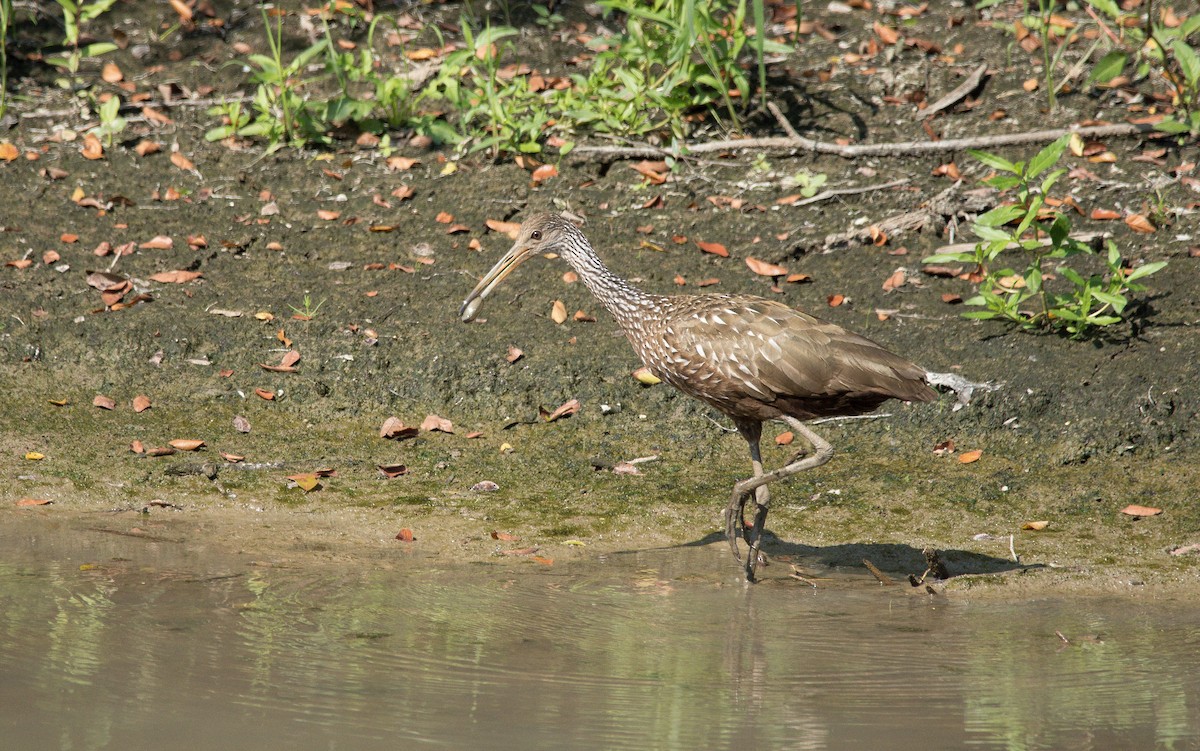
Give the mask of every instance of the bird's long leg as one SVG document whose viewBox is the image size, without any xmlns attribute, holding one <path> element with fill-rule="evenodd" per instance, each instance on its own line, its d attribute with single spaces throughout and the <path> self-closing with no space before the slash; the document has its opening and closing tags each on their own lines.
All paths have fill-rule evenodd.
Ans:
<svg viewBox="0 0 1200 751">
<path fill-rule="evenodd" d="M 814 453 L 794 461 L 778 469 L 741 481 L 734 486 L 733 498 L 741 501 L 738 512 L 739 518 L 746 499 L 753 492 L 757 495 L 759 489 L 764 489 L 767 484 L 824 464 L 833 457 L 833 447 L 799 420 L 786 415 L 781 418 L 813 445 Z M 753 526 L 750 531 L 748 539 L 750 550 L 745 565 L 747 580 L 754 581 L 754 571 L 757 564 L 758 547 L 768 508 L 764 505 L 758 505 Z M 752 458 L 757 454 L 757 441 L 752 444 Z M 762 468 L 760 463 L 756 469 Z M 734 505 L 731 501 L 730 510 Z"/>
<path fill-rule="evenodd" d="M 751 492 L 756 494 L 756 502 L 765 503 L 766 499 L 760 499 L 756 489 L 752 490 L 739 491 L 738 486 L 742 483 L 738 483 L 735 488 L 725 514 L 726 536 L 735 559 L 740 562 L 741 558 L 736 539 L 745 533 L 744 508 Z M 739 420 L 734 422 L 738 430 L 749 446 L 755 478 L 763 475 L 760 453 L 761 423 L 753 420 L 743 421 Z"/>
</svg>

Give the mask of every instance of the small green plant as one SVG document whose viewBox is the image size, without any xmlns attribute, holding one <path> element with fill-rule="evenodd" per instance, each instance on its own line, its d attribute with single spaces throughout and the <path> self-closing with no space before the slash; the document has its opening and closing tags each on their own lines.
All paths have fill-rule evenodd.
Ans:
<svg viewBox="0 0 1200 751">
<path fill-rule="evenodd" d="M 6 114 L 8 105 L 7 84 L 7 53 L 8 33 L 11 26 L 13 9 L 11 0 L 0 0 L 0 118 Z"/>
<path fill-rule="evenodd" d="M 548 28 L 560 25 L 565 21 L 564 17 L 548 8 L 538 4 L 532 4 L 531 7 L 537 16 L 536 23 L 541 26 Z"/>
<path fill-rule="evenodd" d="M 978 294 L 964 302 L 985 309 L 965 312 L 964 317 L 978 319 L 1003 319 L 1024 329 L 1062 331 L 1078 339 L 1093 329 L 1120 322 L 1129 300 L 1128 294 L 1145 290 L 1137 281 L 1162 269 L 1166 262 L 1150 263 L 1128 270 L 1115 243 L 1107 241 L 1102 271 L 1085 277 L 1064 261 L 1076 255 L 1096 255 L 1090 244 L 1070 238 L 1071 225 L 1066 215 L 1047 210 L 1044 197 L 1066 169 L 1054 169 L 1072 136 L 1063 136 L 1040 151 L 1028 162 L 1014 163 L 988 152 L 970 151 L 972 156 L 998 173 L 984 180 L 985 184 L 1002 191 L 1014 190 L 1016 201 L 1011 204 L 1003 204 L 978 217 L 971 229 L 980 240 L 970 251 L 939 254 L 925 258 L 924 263 L 973 263 L 978 284 Z M 998 257 L 1015 249 L 1024 256 L 1024 268 L 999 267 Z M 1048 284 L 1056 279 L 1049 267 L 1071 286 L 1052 290 Z"/>
<path fill-rule="evenodd" d="M 81 26 L 85 23 L 93 20 L 109 10 L 117 0 L 99 0 L 76 2 L 76 0 L 56 0 L 63 11 L 64 34 L 63 45 L 66 50 L 61 56 L 54 56 L 46 59 L 47 63 L 65 71 L 70 76 L 57 82 L 64 88 L 68 88 L 76 83 L 80 65 L 83 59 L 98 56 L 118 49 L 117 45 L 110 42 L 99 42 L 80 47 Z"/>
<path fill-rule="evenodd" d="M 1200 34 L 1200 14 L 1193 14 L 1181 23 L 1172 27 L 1158 22 L 1153 13 L 1153 3 L 1149 6 L 1143 23 L 1129 23 L 1135 16 L 1122 10 L 1115 0 L 1087 0 L 1088 5 L 1108 17 L 1120 34 L 1119 42 L 1098 61 L 1089 78 L 1101 84 L 1111 81 L 1129 70 L 1136 79 L 1151 79 L 1161 82 L 1170 94 L 1174 110 L 1154 126 L 1160 131 L 1179 135 L 1181 143 L 1190 137 L 1200 136 L 1200 42 L 1193 43 L 1192 38 Z"/>
<path fill-rule="evenodd" d="M 97 113 L 101 124 L 90 130 L 103 140 L 106 147 L 112 147 L 114 136 L 124 131 L 127 125 L 125 118 L 121 117 L 119 113 L 121 102 L 120 98 L 114 95 L 97 107 Z"/>
<path fill-rule="evenodd" d="M 791 177 L 787 182 L 793 184 L 801 189 L 801 195 L 805 198 L 812 198 L 824 186 L 827 181 L 827 175 L 824 173 L 813 173 L 805 169 L 802 169 Z"/>
<path fill-rule="evenodd" d="M 307 293 L 303 296 L 302 307 L 288 306 L 294 313 L 296 318 L 300 320 L 309 321 L 316 317 L 320 309 L 328 299 L 324 298 L 314 306 L 311 295 Z"/>
</svg>

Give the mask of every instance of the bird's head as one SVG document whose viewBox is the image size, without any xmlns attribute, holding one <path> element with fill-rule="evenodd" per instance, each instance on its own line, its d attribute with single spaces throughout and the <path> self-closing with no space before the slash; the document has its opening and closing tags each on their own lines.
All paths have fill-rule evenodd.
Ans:
<svg viewBox="0 0 1200 751">
<path fill-rule="evenodd" d="M 582 236 L 578 229 L 565 218 L 551 214 L 539 214 L 531 217 L 521 224 L 516 241 L 510 249 L 484 276 L 464 301 L 458 314 L 463 322 L 469 322 L 474 319 L 485 297 L 519 265 L 534 255 L 555 252 L 561 255 L 570 253 L 576 240 Z"/>
</svg>

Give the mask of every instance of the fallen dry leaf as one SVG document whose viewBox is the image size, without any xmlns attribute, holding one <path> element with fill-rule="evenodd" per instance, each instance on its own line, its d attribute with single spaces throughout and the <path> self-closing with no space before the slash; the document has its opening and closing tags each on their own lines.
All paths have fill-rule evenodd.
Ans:
<svg viewBox="0 0 1200 751">
<path fill-rule="evenodd" d="M 150 397 L 144 395 L 137 395 L 132 401 L 132 406 L 135 413 L 141 413 L 152 407 Z"/>
<path fill-rule="evenodd" d="M 193 18 L 193 11 L 184 0 L 168 0 L 171 6 L 179 16 L 181 21 L 185 24 L 190 23 Z"/>
<path fill-rule="evenodd" d="M 399 156 L 392 156 L 386 159 L 386 168 L 396 171 L 405 171 L 409 170 L 414 166 L 418 165 L 422 162 L 418 159 Z"/>
<path fill-rule="evenodd" d="M 720 257 L 728 257 L 729 255 L 728 251 L 725 246 L 719 243 L 700 241 L 695 241 L 697 246 L 704 252 L 716 255 Z"/>
<path fill-rule="evenodd" d="M 429 432 L 437 431 L 449 434 L 454 434 L 453 426 L 451 421 L 433 414 L 430 414 L 425 417 L 419 429 Z"/>
<path fill-rule="evenodd" d="M 776 436 L 775 441 L 777 445 L 783 446 L 790 445 L 794 440 L 794 434 L 790 431 L 786 431 Z"/>
<path fill-rule="evenodd" d="M 1026 530 L 1040 531 L 1045 529 L 1049 526 L 1050 522 L 1046 520 L 1041 520 L 1037 521 L 1033 521 L 1022 524 L 1021 529 Z"/>
<path fill-rule="evenodd" d="M 341 211 L 320 209 L 316 211 L 318 218 L 327 221 L 333 221 L 338 219 L 341 215 Z"/>
<path fill-rule="evenodd" d="M 175 439 L 167 442 L 170 446 L 181 451 L 196 451 L 205 446 L 205 441 L 196 439 Z"/>
<path fill-rule="evenodd" d="M 303 473 L 286 477 L 307 493 L 317 489 L 320 485 L 317 473 Z"/>
<path fill-rule="evenodd" d="M 970 451 L 964 452 L 958 456 L 959 463 L 966 464 L 976 462 L 981 458 L 983 451 L 981 450 L 974 450 Z"/>
<path fill-rule="evenodd" d="M 243 455 L 234 454 L 223 451 L 218 451 L 219 455 L 226 461 L 230 463 L 237 463 L 245 460 L 245 456 Z"/>
<path fill-rule="evenodd" d="M 567 311 L 563 302 L 559 300 L 555 300 L 553 304 L 550 316 L 551 320 L 560 325 L 564 323 L 567 319 Z"/>
<path fill-rule="evenodd" d="M 444 211 L 437 213 L 435 220 L 436 222 L 444 224 L 451 224 L 454 220 L 454 215 Z"/>
<path fill-rule="evenodd" d="M 109 272 L 94 271 L 87 274 L 86 281 L 88 285 L 102 292 L 120 289 L 125 289 L 130 283 L 125 277 Z"/>
<path fill-rule="evenodd" d="M 190 171 L 195 171 L 195 164 L 187 157 L 180 152 L 176 151 L 171 153 L 170 161 L 181 170 Z"/>
<path fill-rule="evenodd" d="M 408 528 L 402 528 L 394 538 L 403 542 L 415 542 L 415 537 L 413 531 Z"/>
<path fill-rule="evenodd" d="M 492 231 L 503 234 L 512 240 L 516 240 L 520 227 L 520 223 L 516 222 L 510 222 L 498 220 L 488 219 L 485 225 Z"/>
<path fill-rule="evenodd" d="M 173 248 L 173 241 L 170 237 L 159 235 L 139 245 L 138 248 L 143 249 L 159 249 L 165 250 Z"/>
<path fill-rule="evenodd" d="M 546 422 L 553 422 L 561 418 L 573 415 L 577 413 L 580 407 L 580 402 L 576 399 L 571 399 L 561 405 L 552 412 L 548 413 L 539 407 L 539 413 Z"/>
<path fill-rule="evenodd" d="M 384 465 L 377 465 L 378 469 L 386 478 L 391 479 L 407 474 L 408 468 L 402 464 L 388 464 Z"/>
<path fill-rule="evenodd" d="M 841 305 L 846 301 L 844 295 L 838 294 L 832 294 L 827 297 L 827 304 L 831 307 L 837 307 Z"/>
<path fill-rule="evenodd" d="M 488 480 L 484 480 L 474 484 L 470 489 L 472 492 L 493 492 L 499 490 L 499 485 L 493 481 Z"/>
<path fill-rule="evenodd" d="M 906 272 L 902 269 L 897 269 L 883 282 L 882 287 L 883 291 L 889 292 L 904 285 L 906 281 Z"/>
<path fill-rule="evenodd" d="M 1131 516 L 1138 517 L 1146 517 L 1158 515 L 1162 513 L 1162 509 L 1134 504 L 1132 504 L 1120 510 L 1120 513 Z"/>
<path fill-rule="evenodd" d="M 255 388 L 254 393 L 261 398 L 268 401 L 273 401 L 275 398 L 275 393 L 272 391 L 260 388 Z"/>
<path fill-rule="evenodd" d="M 514 346 L 510 346 L 506 358 L 509 363 L 513 363 L 522 358 L 524 354 L 522 350 Z"/>
<path fill-rule="evenodd" d="M 418 428 L 405 425 L 401 420 L 394 416 L 391 416 L 386 419 L 381 427 L 379 434 L 381 438 L 389 439 L 402 440 L 415 437 L 419 434 Z"/>
<path fill-rule="evenodd" d="M 1139 214 L 1131 214 L 1125 217 L 1124 221 L 1127 226 L 1135 232 L 1148 234 L 1156 231 L 1156 228 L 1145 215 Z"/>
<path fill-rule="evenodd" d="M 633 378 L 639 382 L 646 385 L 655 385 L 661 383 L 661 380 L 651 372 L 649 368 L 644 366 L 632 372 Z"/>
<path fill-rule="evenodd" d="M 0 142 L 0 160 L 11 162 L 18 158 L 20 153 L 16 146 L 7 141 Z"/>
<path fill-rule="evenodd" d="M 115 408 L 116 404 L 114 400 L 107 396 L 103 395 L 98 395 L 94 397 L 92 404 L 96 407 L 105 410 L 111 410 Z"/>
<path fill-rule="evenodd" d="M 558 175 L 558 171 L 555 165 L 547 164 L 539 167 L 534 170 L 531 175 L 533 182 L 540 183 L 553 177 Z"/>
<path fill-rule="evenodd" d="M 521 538 L 518 536 L 507 533 L 495 531 L 490 532 L 491 539 L 505 541 L 517 541 Z"/>
<path fill-rule="evenodd" d="M 753 257 L 747 256 L 745 260 L 746 265 L 756 274 L 770 277 L 783 276 L 789 273 L 787 269 L 781 266 L 763 261 Z"/>
<path fill-rule="evenodd" d="M 162 283 L 170 283 L 181 284 L 189 282 L 202 277 L 203 273 L 198 271 L 176 270 L 159 272 L 149 276 L 150 280 Z"/>
<path fill-rule="evenodd" d="M 53 503 L 53 501 L 44 499 L 37 499 L 25 498 L 17 501 L 15 505 L 18 507 L 31 507 L 48 505 Z"/>
<path fill-rule="evenodd" d="M 94 133 L 89 133 L 84 136 L 83 147 L 80 152 L 83 157 L 90 160 L 97 160 L 103 158 L 104 154 L 104 150 L 99 138 Z"/>
<path fill-rule="evenodd" d="M 1121 214 L 1114 210 L 1097 208 L 1092 210 L 1089 217 L 1093 220 L 1103 221 L 1110 220 L 1116 220 L 1121 218 Z"/>
</svg>

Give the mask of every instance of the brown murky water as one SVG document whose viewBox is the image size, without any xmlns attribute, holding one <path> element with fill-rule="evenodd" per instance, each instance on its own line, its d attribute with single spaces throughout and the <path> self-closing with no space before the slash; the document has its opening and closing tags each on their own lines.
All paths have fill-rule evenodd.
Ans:
<svg viewBox="0 0 1200 751">
<path fill-rule="evenodd" d="M 987 748 L 1026 749 L 1200 748 L 1200 606 L 1080 600 L 975 603 L 909 593 L 845 575 L 821 582 L 818 589 L 776 583 L 752 587 L 735 583 L 722 546 L 621 555 L 563 567 L 488 565 L 431 568 L 429 564 L 397 561 L 395 568 L 273 567 L 246 555 L 218 557 L 184 544 L 62 528 L 10 519 L 0 530 L 0 730 L 9 749 L 386 749 L 423 747 L 510 749 L 738 749 Z"/>
</svg>

